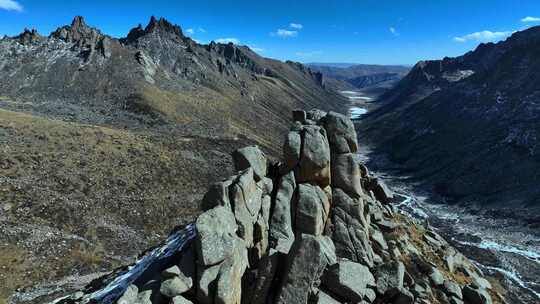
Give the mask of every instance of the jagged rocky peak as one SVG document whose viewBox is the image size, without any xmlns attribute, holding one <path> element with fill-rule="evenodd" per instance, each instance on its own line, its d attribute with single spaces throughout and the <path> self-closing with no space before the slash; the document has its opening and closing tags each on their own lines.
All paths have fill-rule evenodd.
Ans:
<svg viewBox="0 0 540 304">
<path fill-rule="evenodd" d="M 16 40 L 20 43 L 24 45 L 32 43 L 39 40 L 41 38 L 42 38 L 40 34 L 34 29 L 30 30 L 26 27 L 23 32 L 17 36 L 13 37 Z"/>
<path fill-rule="evenodd" d="M 149 23 L 145 29 L 146 34 L 147 33 L 152 33 L 156 32 L 160 33 L 162 32 L 171 33 L 175 34 L 180 37 L 184 37 L 184 36 L 181 29 L 179 25 L 173 24 L 164 18 L 162 16 L 159 20 L 154 16 L 153 15 L 150 19 Z"/>
<path fill-rule="evenodd" d="M 207 45 L 207 50 L 211 52 L 215 52 L 225 58 L 227 64 L 235 63 L 245 68 L 250 70 L 255 73 L 260 74 L 267 73 L 265 68 L 264 68 L 254 60 L 253 55 L 254 54 L 248 47 L 242 46 L 238 46 L 231 42 L 226 44 L 218 43 L 212 41 Z"/>
<path fill-rule="evenodd" d="M 135 27 L 130 30 L 126 38 L 121 39 L 122 43 L 130 44 L 136 42 L 138 39 L 147 35 L 155 34 L 160 35 L 171 35 L 171 37 L 176 38 L 184 39 L 185 37 L 179 25 L 173 24 L 166 19 L 161 16 L 158 20 L 155 16 L 151 16 L 150 20 L 146 27 L 143 28 L 142 24 L 139 24 Z"/>
<path fill-rule="evenodd" d="M 75 16 L 71 24 L 72 28 L 77 29 L 82 28 L 86 28 L 87 26 L 85 22 L 84 17 L 80 16 Z"/>
<path fill-rule="evenodd" d="M 122 41 L 124 41 L 128 43 L 135 41 L 140 37 L 144 35 L 145 35 L 145 31 L 141 24 L 139 23 L 137 27 L 131 29 L 128 34 L 126 38 L 122 39 Z"/>
<path fill-rule="evenodd" d="M 96 46 L 99 41 L 103 38 L 103 34 L 99 30 L 95 28 L 89 27 L 82 16 L 76 16 L 73 20 L 70 26 L 64 26 L 58 29 L 50 35 L 51 36 L 64 41 L 75 44 L 80 47 Z"/>
</svg>

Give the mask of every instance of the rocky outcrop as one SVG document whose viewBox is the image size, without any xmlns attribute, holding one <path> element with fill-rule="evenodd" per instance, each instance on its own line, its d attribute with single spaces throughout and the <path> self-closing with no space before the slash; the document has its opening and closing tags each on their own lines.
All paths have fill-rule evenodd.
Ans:
<svg viewBox="0 0 540 304">
<path fill-rule="evenodd" d="M 30 30 L 26 27 L 23 32 L 20 34 L 14 37 L 12 37 L 20 43 L 24 45 L 30 44 L 40 40 L 42 38 L 39 34 L 35 29 Z"/>
<path fill-rule="evenodd" d="M 224 304 L 261 303 L 462 303 L 492 303 L 490 285 L 475 283 L 484 280 L 479 272 L 467 259 L 460 255 L 430 227 L 413 221 L 397 213 L 389 198 L 391 193 L 387 186 L 371 177 L 354 156 L 358 146 L 352 123 L 345 116 L 335 113 L 295 111 L 295 124 L 286 138 L 283 163 L 274 163 L 256 146 L 239 149 L 233 153 L 237 175 L 211 186 L 202 203 L 204 211 L 197 219 L 195 241 L 151 280 L 158 286 L 153 289 L 144 288 L 150 281 L 138 280 L 127 288 L 117 303 L 217 303 Z M 89 300 L 91 296 L 83 296 L 81 302 Z"/>
<path fill-rule="evenodd" d="M 89 59 L 95 50 L 104 57 L 107 58 L 111 57 L 112 52 L 111 47 L 113 40 L 109 37 L 101 33 L 98 29 L 88 26 L 82 16 L 76 16 L 73 20 L 71 25 L 62 27 L 51 33 L 51 37 L 61 40 L 67 43 L 73 44 L 73 48 L 80 51 L 80 57 L 83 57 L 85 61 Z"/>
</svg>

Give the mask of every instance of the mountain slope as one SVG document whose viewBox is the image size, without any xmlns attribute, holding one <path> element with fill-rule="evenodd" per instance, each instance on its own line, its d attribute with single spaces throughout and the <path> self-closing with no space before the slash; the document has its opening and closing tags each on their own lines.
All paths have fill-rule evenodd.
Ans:
<svg viewBox="0 0 540 304">
<path fill-rule="evenodd" d="M 198 212 L 198 204 L 207 185 L 232 173 L 232 161 L 228 153 L 244 145 L 259 144 L 270 157 L 280 154 L 280 137 L 288 128 L 290 111 L 295 108 L 320 108 L 339 111 L 346 100 L 324 88 L 322 76 L 299 64 L 262 58 L 245 46 L 212 43 L 201 45 L 184 36 L 180 28 L 163 19 L 152 18 L 146 27 L 137 26 L 123 39 L 113 38 L 87 25 L 82 17 L 76 17 L 71 24 L 60 28 L 47 37 L 26 29 L 21 35 L 0 39 L 0 173 L 0 284 L 0 304 L 17 289 L 41 283 L 40 289 L 44 294 L 54 288 L 54 282 L 69 275 L 82 282 L 85 275 L 107 271 L 117 265 L 132 261 L 137 253 L 156 243 L 175 226 L 190 221 Z"/>
<path fill-rule="evenodd" d="M 495 44 L 482 44 L 475 50 L 460 57 L 418 63 L 408 75 L 392 90 L 382 96 L 380 108 L 367 117 L 363 124 L 367 136 L 383 151 L 388 152 L 392 159 L 400 164 L 401 169 L 414 175 L 439 193 L 454 201 L 475 205 L 493 207 L 499 210 L 494 214 L 504 217 L 515 212 L 517 208 L 523 208 L 523 215 L 533 222 L 539 221 L 530 208 L 540 208 L 540 191 L 538 187 L 540 162 L 539 132 L 540 98 L 540 62 L 537 55 L 540 50 L 540 27 L 534 27 L 513 35 L 505 41 Z M 512 208 L 507 212 L 502 212 L 506 208 Z"/>
<path fill-rule="evenodd" d="M 218 132 L 224 134 L 242 132 L 246 129 L 261 131 L 278 128 L 275 117 L 287 117 L 287 108 L 325 104 L 330 107 L 336 106 L 336 97 L 323 89 L 321 76 L 295 63 L 284 63 L 260 57 L 246 47 L 220 44 L 199 45 L 183 35 L 180 28 L 163 19 L 152 19 L 144 29 L 140 26 L 131 30 L 125 39 L 116 40 L 85 24 L 83 18 L 77 17 L 70 26 L 65 26 L 52 33 L 49 38 L 40 37 L 37 33 L 28 31 L 17 37 L 2 39 L 0 71 L 5 80 L 0 85 L 0 92 L 14 102 L 8 107 L 29 109 L 39 113 L 46 112 L 47 116 L 66 117 L 81 121 L 133 126 L 141 119 L 137 114 L 151 114 L 163 120 L 182 124 L 182 129 L 193 128 L 188 131 L 214 134 Z"/>
</svg>

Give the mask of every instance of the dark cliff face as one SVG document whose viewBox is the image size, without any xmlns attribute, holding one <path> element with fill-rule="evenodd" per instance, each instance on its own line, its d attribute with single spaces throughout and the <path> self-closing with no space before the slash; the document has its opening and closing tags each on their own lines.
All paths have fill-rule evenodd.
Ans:
<svg viewBox="0 0 540 304">
<path fill-rule="evenodd" d="M 406 170 L 413 173 L 440 193 L 458 201 L 494 205 L 498 208 L 513 207 L 539 207 L 540 191 L 538 187 L 540 162 L 540 125 L 539 121 L 540 113 L 540 61 L 537 54 L 540 50 L 540 27 L 535 27 L 513 35 L 505 41 L 495 44 L 482 44 L 475 50 L 460 57 L 418 63 L 409 74 L 396 87 L 381 98 L 381 107 L 364 121 L 365 133 L 383 150 L 387 152 Z"/>
</svg>

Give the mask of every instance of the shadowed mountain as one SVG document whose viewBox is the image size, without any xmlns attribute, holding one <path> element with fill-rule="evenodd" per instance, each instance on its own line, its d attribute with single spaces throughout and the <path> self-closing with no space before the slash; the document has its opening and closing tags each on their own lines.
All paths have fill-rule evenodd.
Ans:
<svg viewBox="0 0 540 304">
<path fill-rule="evenodd" d="M 374 88 L 389 89 L 408 73 L 411 67 L 396 65 L 375 65 L 339 63 L 312 63 L 307 65 L 314 70 L 321 72 L 327 78 L 327 82 L 338 89 L 360 89 L 369 87 Z"/>
<path fill-rule="evenodd" d="M 95 275 L 132 260 L 136 254 L 159 240 L 175 226 L 188 222 L 196 215 L 199 202 L 207 185 L 233 173 L 229 152 L 249 144 L 259 144 L 270 158 L 281 153 L 280 140 L 289 127 L 290 111 L 295 108 L 320 108 L 339 111 L 347 101 L 342 97 L 324 88 L 321 74 L 295 62 L 282 62 L 261 57 L 245 46 L 213 43 L 202 45 L 183 35 L 181 28 L 164 19 L 152 18 L 146 27 L 138 25 L 123 39 L 113 38 L 88 25 L 82 17 L 76 17 L 71 24 L 59 28 L 47 37 L 27 29 L 20 35 L 0 40 L 0 170 L 0 253 L 0 304 L 18 288 L 42 283 L 32 296 L 49 292 L 62 277 L 75 276 L 70 282 L 84 283 Z M 17 293 L 12 299 L 16 302 L 27 302 L 28 298 Z"/>
<path fill-rule="evenodd" d="M 518 218 L 522 215 L 538 225 L 539 217 L 531 208 L 540 208 L 540 190 L 538 186 L 540 167 L 540 122 L 540 85 L 538 53 L 540 49 L 540 27 L 534 27 L 524 31 L 515 33 L 504 42 L 481 44 L 473 51 L 459 57 L 440 60 L 419 62 L 395 88 L 382 96 L 380 108 L 369 115 L 363 123 L 364 132 L 376 145 L 380 151 L 387 152 L 402 169 L 430 186 L 438 193 L 448 198 L 450 202 L 460 202 L 468 205 L 495 208 L 494 216 Z"/>
</svg>

